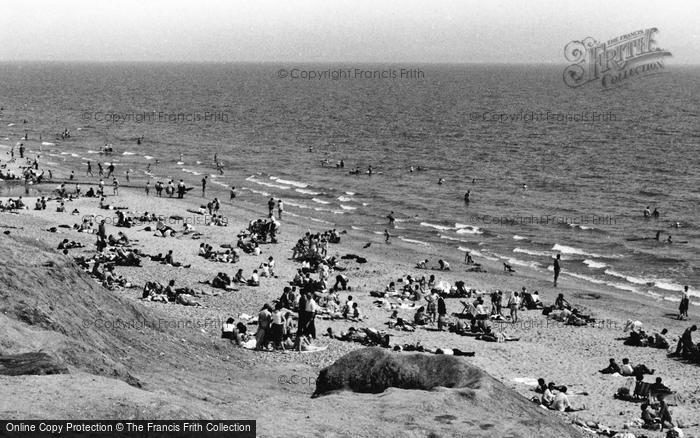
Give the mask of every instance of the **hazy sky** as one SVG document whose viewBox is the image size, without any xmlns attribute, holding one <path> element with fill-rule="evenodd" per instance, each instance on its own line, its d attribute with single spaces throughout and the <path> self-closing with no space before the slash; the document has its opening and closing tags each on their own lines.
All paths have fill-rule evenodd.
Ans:
<svg viewBox="0 0 700 438">
<path fill-rule="evenodd" d="M 700 0 L 558 0 L 412 1 L 355 0 L 351 1 L 315 0 L 283 1 L 181 0 L 55 1 L 3 1 L 0 7 L 0 60 L 170 61 L 373 62 L 446 62 L 564 63 L 563 48 L 569 41 L 591 36 L 598 40 L 606 40 L 641 28 L 656 27 L 660 30 L 656 39 L 659 46 L 672 52 L 671 63 L 700 64 Z"/>
</svg>

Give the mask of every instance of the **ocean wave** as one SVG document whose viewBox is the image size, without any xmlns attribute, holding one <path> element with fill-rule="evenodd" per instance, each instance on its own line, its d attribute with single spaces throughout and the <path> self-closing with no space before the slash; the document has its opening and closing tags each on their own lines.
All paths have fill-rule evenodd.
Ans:
<svg viewBox="0 0 700 438">
<path fill-rule="evenodd" d="M 144 154 L 144 158 L 147 160 L 152 160 L 154 157 L 153 156 L 145 155 Z"/>
<path fill-rule="evenodd" d="M 441 234 L 437 235 L 442 239 L 453 241 L 455 241 L 465 243 L 472 243 L 469 241 L 453 237 L 448 236 Z"/>
<path fill-rule="evenodd" d="M 353 226 L 355 225 L 351 226 L 351 229 L 362 231 L 367 231 L 366 229 L 358 226 Z"/>
<path fill-rule="evenodd" d="M 518 235 L 514 235 L 513 238 L 515 240 L 526 240 L 526 238 Z"/>
<path fill-rule="evenodd" d="M 341 204 L 340 207 L 345 210 L 355 210 L 358 208 L 356 207 L 349 206 L 343 205 Z"/>
<path fill-rule="evenodd" d="M 179 161 L 175 164 L 179 165 L 183 165 L 186 164 L 182 161 Z"/>
<path fill-rule="evenodd" d="M 564 245 L 556 244 L 552 247 L 552 251 L 556 251 L 560 253 L 565 254 L 579 255 L 586 256 L 594 258 L 600 258 L 605 256 L 593 253 L 590 253 L 578 248 L 568 246 Z"/>
<path fill-rule="evenodd" d="M 278 184 L 274 184 L 258 180 L 251 176 L 251 177 L 246 178 L 246 181 L 252 182 L 256 184 L 268 187 L 281 189 L 282 190 L 286 190 L 291 188 L 288 186 L 280 185 Z"/>
<path fill-rule="evenodd" d="M 126 151 L 121 154 L 123 155 L 135 155 L 135 153 L 133 152 Z"/>
<path fill-rule="evenodd" d="M 403 241 L 408 243 L 412 243 L 421 245 L 426 246 L 430 246 L 430 244 L 429 243 L 418 240 L 405 238 L 401 236 L 398 237 L 398 238 Z"/>
<path fill-rule="evenodd" d="M 661 289 L 672 291 L 681 292 L 684 290 L 684 286 L 676 283 L 673 283 L 667 280 L 658 280 L 654 282 L 656 287 L 660 288 Z"/>
<path fill-rule="evenodd" d="M 286 180 L 278 178 L 279 177 L 270 176 L 269 178 L 281 184 L 283 184 L 297 187 L 304 188 L 308 187 L 308 184 L 290 180 Z"/>
<path fill-rule="evenodd" d="M 89 150 L 86 152 L 89 154 L 97 154 L 101 153 L 99 151 Z"/>
<path fill-rule="evenodd" d="M 299 189 L 295 189 L 296 192 L 304 194 L 313 196 L 322 194 L 320 192 L 312 191 L 313 190 Z"/>
<path fill-rule="evenodd" d="M 457 234 L 483 234 L 483 232 L 479 227 L 466 225 L 468 226 L 466 226 L 458 229 L 456 231 Z"/>
<path fill-rule="evenodd" d="M 513 251 L 513 252 L 520 253 L 529 254 L 527 255 L 537 256 L 550 257 L 553 255 L 551 252 L 547 252 L 532 250 L 516 247 Z"/>
<path fill-rule="evenodd" d="M 606 282 L 602 280 L 592 277 L 581 274 L 578 274 L 574 272 L 565 272 L 564 274 L 569 276 L 572 277 L 580 279 L 591 283 L 598 284 L 606 284 Z"/>
<path fill-rule="evenodd" d="M 246 187 L 242 187 L 242 189 L 247 190 L 253 193 L 259 194 L 266 197 L 270 196 L 270 193 L 263 191 L 258 190 Z"/>
<path fill-rule="evenodd" d="M 340 196 L 337 198 L 336 199 L 342 202 L 351 202 L 355 200 L 352 197 Z"/>
<path fill-rule="evenodd" d="M 445 226 L 433 224 L 426 222 L 421 222 L 419 225 L 421 226 L 433 228 L 438 230 L 445 231 L 453 229 L 452 227 Z"/>
<path fill-rule="evenodd" d="M 306 209 L 310 209 L 313 207 L 307 206 L 309 205 L 297 203 L 293 201 L 285 201 L 285 204 L 299 208 Z"/>
<path fill-rule="evenodd" d="M 329 201 L 325 201 L 318 198 L 312 198 L 312 201 L 318 203 L 326 205 L 331 203 Z"/>
<path fill-rule="evenodd" d="M 55 143 L 49 142 L 42 142 L 41 145 L 44 146 L 55 146 Z"/>
<path fill-rule="evenodd" d="M 590 268 L 595 269 L 601 269 L 606 267 L 608 266 L 604 263 L 593 260 L 586 259 L 582 262 Z"/>
<path fill-rule="evenodd" d="M 353 192 L 347 191 L 344 193 L 350 196 L 353 196 L 357 193 Z"/>
<path fill-rule="evenodd" d="M 460 246 L 459 245 L 458 250 L 464 252 L 469 252 L 471 256 L 472 255 L 477 257 L 481 257 L 486 258 L 484 254 L 477 250 L 472 249 L 467 247 Z M 493 259 L 496 260 L 498 259 Z"/>
</svg>

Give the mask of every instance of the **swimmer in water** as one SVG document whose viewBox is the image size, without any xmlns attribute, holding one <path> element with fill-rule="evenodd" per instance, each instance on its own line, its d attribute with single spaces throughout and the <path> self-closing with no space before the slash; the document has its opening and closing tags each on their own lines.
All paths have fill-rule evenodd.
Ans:
<svg viewBox="0 0 700 438">
<path fill-rule="evenodd" d="M 179 161 L 181 162 L 185 161 L 183 159 L 183 155 L 181 152 L 179 155 Z"/>
<path fill-rule="evenodd" d="M 468 204 L 470 203 L 470 190 L 469 190 L 465 193 L 464 198 L 464 202 Z"/>
<path fill-rule="evenodd" d="M 386 244 L 390 244 L 390 238 L 391 236 L 387 229 L 386 228 L 384 232 L 385 238 L 385 242 Z"/>
<path fill-rule="evenodd" d="M 371 176 L 373 172 L 372 166 L 370 166 L 372 165 L 368 166 L 368 172 L 367 172 L 369 176 Z"/>
<path fill-rule="evenodd" d="M 413 173 L 411 172 L 414 172 L 414 167 L 412 166 L 410 166 L 409 171 L 409 172 Z"/>
<path fill-rule="evenodd" d="M 669 235 L 666 241 L 666 243 L 670 244 L 674 243 L 672 241 L 672 237 L 673 236 Z"/>
<path fill-rule="evenodd" d="M 658 241 L 660 240 L 660 236 L 661 232 L 660 229 L 658 232 L 657 230 L 654 240 Z"/>
<path fill-rule="evenodd" d="M 389 219 L 389 224 L 393 226 L 395 222 L 394 212 L 392 210 L 387 217 L 388 221 Z"/>
<path fill-rule="evenodd" d="M 444 178 L 440 178 L 438 182 L 438 185 L 442 185 L 445 181 L 445 179 Z"/>
<path fill-rule="evenodd" d="M 527 190 L 527 184 L 522 183 L 524 184 L 522 184 L 522 189 L 525 190 Z"/>
</svg>

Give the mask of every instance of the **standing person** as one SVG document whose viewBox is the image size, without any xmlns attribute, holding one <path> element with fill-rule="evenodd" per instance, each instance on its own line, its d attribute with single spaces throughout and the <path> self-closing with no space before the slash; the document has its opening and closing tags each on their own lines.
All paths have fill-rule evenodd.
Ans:
<svg viewBox="0 0 700 438">
<path fill-rule="evenodd" d="M 101 163 L 99 162 L 97 163 L 98 167 L 98 173 L 100 177 L 104 176 L 104 170 Z"/>
<path fill-rule="evenodd" d="M 278 210 L 278 218 L 281 219 L 282 219 L 282 215 L 284 210 L 283 200 L 279 199 L 277 204 Z"/>
<path fill-rule="evenodd" d="M 86 177 L 87 175 L 91 176 L 95 176 L 93 174 L 91 162 L 89 160 L 87 163 L 87 168 Z"/>
<path fill-rule="evenodd" d="M 208 176 L 204 176 L 202 180 L 201 179 L 202 189 L 202 197 L 203 197 L 207 196 L 205 194 L 206 190 L 207 180 Z"/>
<path fill-rule="evenodd" d="M 145 188 L 146 197 L 147 196 L 149 196 L 150 192 L 150 181 L 147 181 Z"/>
<path fill-rule="evenodd" d="M 113 173 L 115 169 L 115 167 L 113 163 L 110 163 L 108 167 L 108 171 L 107 178 L 109 178 Z"/>
<path fill-rule="evenodd" d="M 553 265 L 554 275 L 554 279 L 553 283 L 554 287 L 558 287 L 557 286 L 558 279 L 561 271 L 561 266 L 560 262 L 561 260 L 561 255 L 557 254 L 556 258 L 554 261 Z"/>
<path fill-rule="evenodd" d="M 515 324 L 518 320 L 518 316 L 517 313 L 520 303 L 520 298 L 518 292 L 514 292 L 511 297 L 508 304 L 510 311 L 511 322 Z"/>
<path fill-rule="evenodd" d="M 437 303 L 438 323 L 438 330 L 441 331 L 447 326 L 446 321 L 447 310 L 446 309 L 446 304 L 444 298 L 444 294 L 440 293 L 438 297 Z"/>
<path fill-rule="evenodd" d="M 182 199 L 183 198 L 186 191 L 186 187 L 184 181 L 181 179 L 178 183 L 177 191 L 178 193 L 178 198 Z"/>
<path fill-rule="evenodd" d="M 113 180 L 113 193 L 115 196 L 118 195 L 119 183 L 116 177 L 114 177 Z"/>
<path fill-rule="evenodd" d="M 236 195 L 235 191 L 235 187 L 231 187 L 230 190 L 230 200 L 233 201 L 235 199 Z"/>
<path fill-rule="evenodd" d="M 685 330 L 679 339 L 675 353 L 676 356 L 680 356 L 682 357 L 692 352 L 694 346 L 692 338 L 692 333 L 697 330 L 697 326 L 693 325 Z"/>
<path fill-rule="evenodd" d="M 392 210 L 387 217 L 387 218 L 389 221 L 389 225 L 394 226 L 395 222 L 394 212 Z"/>
<path fill-rule="evenodd" d="M 261 350 L 266 348 L 270 338 L 269 334 L 267 333 L 270 327 L 272 319 L 271 306 L 266 303 L 261 310 L 258 316 L 258 329 L 255 335 L 256 339 L 256 349 Z"/>
<path fill-rule="evenodd" d="M 274 197 L 273 199 L 272 196 L 268 202 L 269 217 L 272 218 L 275 205 Z"/>
<path fill-rule="evenodd" d="M 384 232 L 385 238 L 385 242 L 386 244 L 390 244 L 390 238 L 391 236 L 387 229 L 386 228 Z"/>
<path fill-rule="evenodd" d="M 679 314 L 678 319 L 688 319 L 689 299 L 689 295 L 688 290 L 690 286 L 686 285 L 679 305 Z"/>
<path fill-rule="evenodd" d="M 128 168 L 125 172 L 127 184 L 128 183 L 130 182 L 130 171 Z"/>
<path fill-rule="evenodd" d="M 660 215 L 658 208 L 655 208 L 653 212 L 652 211 L 652 216 L 654 219 L 658 219 Z"/>
<path fill-rule="evenodd" d="M 471 203 L 470 202 L 470 190 L 467 190 L 467 191 L 464 196 L 464 202 L 467 204 Z"/>
</svg>

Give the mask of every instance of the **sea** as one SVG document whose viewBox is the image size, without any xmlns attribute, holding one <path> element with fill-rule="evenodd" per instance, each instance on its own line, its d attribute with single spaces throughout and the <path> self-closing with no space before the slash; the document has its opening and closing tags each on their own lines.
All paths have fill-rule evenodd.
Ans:
<svg viewBox="0 0 700 438">
<path fill-rule="evenodd" d="M 700 67 L 667 65 L 663 73 L 630 80 L 616 89 L 605 89 L 594 83 L 574 89 L 563 84 L 563 65 L 401 65 L 102 63 L 0 63 L 0 144 L 15 146 L 26 133 L 28 150 L 41 152 L 43 161 L 59 163 L 114 162 L 121 179 L 128 168 L 133 181 L 181 179 L 199 188 L 202 175 L 211 175 L 209 187 L 225 199 L 232 185 L 245 197 L 263 204 L 271 197 L 284 200 L 286 212 L 323 227 L 355 230 L 377 240 L 387 227 L 392 235 L 420 249 L 428 246 L 442 249 L 449 259 L 461 260 L 467 250 L 474 257 L 509 263 L 515 268 L 551 272 L 552 258 L 561 253 L 565 276 L 677 302 L 685 284 L 697 298 L 700 291 Z M 383 73 L 404 68 L 421 72 L 406 78 Z M 643 217 L 645 207 L 659 210 L 659 219 Z M 99 154 L 106 142 L 115 148 L 112 156 Z M 387 217 L 391 211 L 397 220 L 390 228 Z M 214 155 L 224 168 L 221 175 L 214 162 Z M 70 130 L 70 139 L 58 135 L 65 129 Z M 463 201 L 470 190 L 470 203 Z"/>
</svg>

